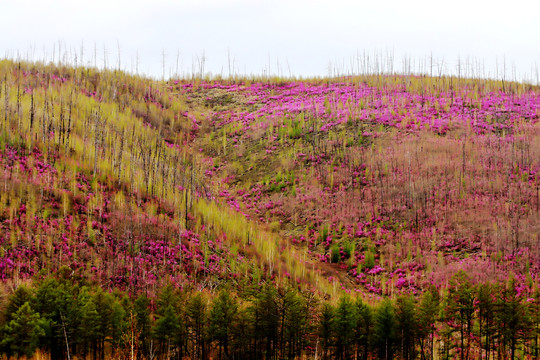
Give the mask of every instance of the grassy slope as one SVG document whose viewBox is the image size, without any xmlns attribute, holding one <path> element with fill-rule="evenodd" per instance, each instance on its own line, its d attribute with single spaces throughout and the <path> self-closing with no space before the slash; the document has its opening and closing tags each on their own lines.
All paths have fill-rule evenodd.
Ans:
<svg viewBox="0 0 540 360">
<path fill-rule="evenodd" d="M 301 258 L 302 250 L 293 249 L 280 257 L 277 247 L 278 237 L 213 200 L 217 187 L 205 174 L 210 166 L 197 146 L 198 124 L 204 118 L 206 110 L 185 102 L 184 96 L 173 86 L 116 72 L 98 72 L 92 69 L 51 67 L 38 64 L 18 64 L 5 61 L 0 63 L 2 108 L 1 112 L 0 161 L 2 165 L 0 203 L 1 224 L 0 239 L 0 276 L 6 286 L 15 285 L 36 275 L 45 275 L 67 265 L 75 275 L 96 282 L 107 288 L 119 287 L 133 292 L 146 291 L 153 292 L 168 280 L 185 287 L 214 288 L 224 280 L 239 285 L 268 278 L 286 282 L 289 274 L 301 285 L 319 284 L 322 291 L 332 291 L 327 281 L 309 270 L 295 269 L 293 262 Z"/>
</svg>

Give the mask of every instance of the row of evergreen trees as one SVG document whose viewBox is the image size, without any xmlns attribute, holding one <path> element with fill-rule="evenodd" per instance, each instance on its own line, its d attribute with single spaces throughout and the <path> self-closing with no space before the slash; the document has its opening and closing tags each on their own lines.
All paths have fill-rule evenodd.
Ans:
<svg viewBox="0 0 540 360">
<path fill-rule="evenodd" d="M 392 301 L 387 299 L 374 307 L 358 298 L 343 297 L 335 304 L 319 300 L 315 295 L 280 286 L 268 284 L 249 286 L 235 292 L 225 289 L 215 294 L 178 289 L 171 285 L 165 286 L 155 298 L 144 295 L 132 298 L 122 293 L 105 293 L 98 287 L 74 281 L 66 273 L 36 281 L 32 287 L 20 286 L 1 303 L 3 316 L 0 321 L 0 351 L 7 356 L 32 355 L 38 350 L 54 359 L 88 358 L 97 359 L 115 358 L 136 359 L 209 359 L 293 359 L 305 354 L 308 358 L 331 359 L 434 359 L 467 359 L 478 358 L 495 359 L 538 358 L 540 327 L 538 292 L 534 296 L 520 292 L 512 278 L 505 286 L 488 284 L 472 286 L 465 272 L 456 274 L 444 293 L 433 287 L 419 297 L 402 296 Z"/>
</svg>

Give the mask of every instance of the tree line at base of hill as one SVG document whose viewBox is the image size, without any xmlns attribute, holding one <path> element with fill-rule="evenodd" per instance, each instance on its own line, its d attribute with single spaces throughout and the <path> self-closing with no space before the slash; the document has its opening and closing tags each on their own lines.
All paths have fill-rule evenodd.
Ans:
<svg viewBox="0 0 540 360">
<path fill-rule="evenodd" d="M 248 286 L 235 290 L 224 288 L 217 292 L 195 291 L 167 285 L 155 296 L 130 297 L 120 292 L 106 293 L 99 287 L 70 279 L 66 271 L 37 281 L 28 286 L 22 285 L 12 292 L 1 294 L 0 343 L 1 358 L 33 356 L 37 351 L 54 359 L 210 359 L 293 359 L 297 358 L 338 359 L 530 359 L 540 357 L 540 294 L 522 291 L 511 277 L 506 284 L 472 284 L 466 273 L 456 272 L 446 289 L 430 288 L 419 297 L 403 296 L 373 305 L 347 295 L 334 302 L 323 301 L 311 293 L 269 283 Z"/>
</svg>

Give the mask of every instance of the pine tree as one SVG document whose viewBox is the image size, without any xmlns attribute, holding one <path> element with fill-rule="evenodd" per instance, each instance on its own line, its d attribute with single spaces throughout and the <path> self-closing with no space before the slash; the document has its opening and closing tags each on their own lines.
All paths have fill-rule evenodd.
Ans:
<svg viewBox="0 0 540 360">
<path fill-rule="evenodd" d="M 156 311 L 156 322 L 153 330 L 154 338 L 158 341 L 160 352 L 170 358 L 176 344 L 181 328 L 181 323 L 179 313 L 179 297 L 174 288 L 170 283 L 163 288 L 158 297 Z"/>
<path fill-rule="evenodd" d="M 359 298 L 358 298 L 355 305 L 357 316 L 357 320 L 355 332 L 356 346 L 357 358 L 361 358 L 363 360 L 367 360 L 368 357 L 369 347 L 371 341 L 373 329 L 373 314 L 372 309 Z"/>
<path fill-rule="evenodd" d="M 439 317 L 440 307 L 440 296 L 436 286 L 431 286 L 422 296 L 420 303 L 417 304 L 418 322 L 418 340 L 420 345 L 421 359 L 423 360 L 427 359 L 426 352 L 429 348 L 429 358 L 433 360 L 434 354 L 434 341 L 436 326 Z"/>
<path fill-rule="evenodd" d="M 536 359 L 540 357 L 540 346 L 539 342 L 540 334 L 540 290 L 536 287 L 534 294 L 533 300 L 529 304 L 529 311 L 531 319 L 531 336 L 532 340 L 531 349 L 531 353 L 532 357 Z"/>
<path fill-rule="evenodd" d="M 186 309 L 187 323 L 191 333 L 193 348 L 193 352 L 192 357 L 195 359 L 203 359 L 205 356 L 205 350 L 206 331 L 207 315 L 206 302 L 201 293 L 198 293 L 194 296 L 192 296 L 187 305 Z"/>
<path fill-rule="evenodd" d="M 160 309 L 160 314 L 157 318 L 154 329 L 154 336 L 161 346 L 161 353 L 166 354 L 166 358 L 169 359 L 171 354 L 171 346 L 176 336 L 179 329 L 179 321 L 173 304 L 169 304 L 164 307 Z"/>
<path fill-rule="evenodd" d="M 395 348 L 396 334 L 396 330 L 397 326 L 394 307 L 392 303 L 388 300 L 384 300 L 375 313 L 374 332 L 374 339 L 379 358 L 387 360 L 392 359 Z"/>
<path fill-rule="evenodd" d="M 229 345 L 233 324 L 238 310 L 238 306 L 234 298 L 231 297 L 228 291 L 223 290 L 214 301 L 210 314 L 210 326 L 209 331 L 212 338 L 218 342 L 219 352 L 219 357 L 221 360 L 222 357 L 229 358 Z"/>
<path fill-rule="evenodd" d="M 300 355 L 303 342 L 303 336 L 306 329 L 308 318 L 307 305 L 305 299 L 293 289 L 288 289 L 284 295 L 281 308 L 286 309 L 286 313 L 280 317 L 284 320 L 282 324 L 281 336 L 282 352 L 282 358 L 286 358 L 293 359 Z M 284 354 L 286 350 L 286 357 Z"/>
<path fill-rule="evenodd" d="M 82 349 L 82 354 L 84 358 L 89 351 L 92 353 L 93 359 L 97 358 L 99 353 L 98 350 L 100 335 L 100 317 L 93 298 L 89 293 L 88 289 L 83 287 L 80 292 L 77 301 L 77 307 L 80 317 L 80 321 L 77 333 L 76 342 Z"/>
<path fill-rule="evenodd" d="M 510 359 L 514 359 L 518 344 L 525 338 L 529 328 L 529 315 L 526 307 L 522 305 L 523 295 L 518 293 L 516 289 L 516 282 L 514 277 L 511 277 L 508 282 L 505 288 L 503 288 L 499 295 L 498 304 L 499 309 L 498 314 L 498 325 L 501 334 L 504 348 L 510 350 Z"/>
<path fill-rule="evenodd" d="M 112 305 L 111 310 L 111 342 L 113 354 L 120 348 L 123 346 L 122 342 L 123 334 L 128 330 L 128 325 L 126 315 L 126 311 L 124 307 L 119 300 L 115 300 Z"/>
<path fill-rule="evenodd" d="M 278 338 L 279 320 L 279 314 L 277 300 L 277 290 L 273 285 L 266 284 L 256 296 L 251 309 L 254 326 L 255 346 L 256 352 L 254 356 L 259 357 L 272 358 L 274 354 Z"/>
<path fill-rule="evenodd" d="M 5 316 L 5 322 L 7 323 L 11 320 L 13 315 L 17 312 L 19 308 L 27 302 L 31 302 L 33 297 L 31 290 L 22 284 L 21 286 L 19 286 L 9 298 L 8 303 L 4 312 Z"/>
<path fill-rule="evenodd" d="M 350 350 L 353 349 L 355 331 L 357 324 L 357 314 L 354 305 L 348 297 L 342 297 L 339 302 L 334 314 L 333 329 L 335 336 L 335 341 L 336 355 L 338 359 L 349 359 L 352 355 Z"/>
<path fill-rule="evenodd" d="M 230 348 L 231 358 L 240 359 L 246 359 L 253 358 L 253 354 L 251 352 L 250 345 L 254 336 L 254 325 L 252 316 L 252 313 L 245 308 L 239 307 L 237 312 L 236 321 L 232 323 L 231 334 L 231 341 Z"/>
<path fill-rule="evenodd" d="M 105 339 L 111 335 L 112 323 L 112 304 L 113 300 L 112 295 L 104 293 L 102 289 L 98 288 L 98 289 L 92 297 L 98 316 L 97 341 L 97 350 L 100 359 L 104 359 L 105 355 Z"/>
<path fill-rule="evenodd" d="M 471 338 L 472 324 L 474 313 L 474 292 L 468 276 L 464 271 L 459 271 L 450 279 L 448 296 L 447 298 L 446 317 L 454 331 L 459 331 L 459 354 L 461 360 L 468 358 L 470 343 L 469 339 Z"/>
<path fill-rule="evenodd" d="M 418 336 L 418 321 L 415 312 L 415 302 L 412 296 L 401 296 L 397 299 L 395 308 L 397 323 L 397 334 L 401 356 L 404 360 L 414 359 L 416 356 L 415 347 L 415 343 Z"/>
<path fill-rule="evenodd" d="M 31 307 L 29 302 L 25 302 L 11 315 L 10 320 L 1 331 L 2 337 L 0 341 L 0 347 L 1 351 L 6 353 L 8 357 L 14 355 L 19 356 L 23 355 L 29 357 L 33 355 L 39 343 L 39 338 L 45 335 L 40 317 Z"/>
<path fill-rule="evenodd" d="M 72 339 L 77 333 L 81 319 L 75 300 L 79 291 L 78 287 L 66 281 L 62 281 L 52 278 L 48 278 L 39 284 L 32 303 L 33 307 L 37 311 L 44 322 L 45 339 L 44 348 L 50 352 L 52 358 L 67 358 L 69 353 L 74 345 Z"/>
<path fill-rule="evenodd" d="M 320 319 L 319 332 L 319 338 L 321 339 L 322 357 L 324 359 L 328 359 L 331 345 L 332 343 L 332 333 L 334 317 L 334 311 L 333 307 L 329 304 L 325 303 L 322 308 Z"/>
<path fill-rule="evenodd" d="M 485 358 L 489 358 L 490 352 L 494 345 L 495 320 L 496 308 L 496 295 L 498 292 L 497 287 L 488 283 L 486 284 L 479 284 L 476 288 L 476 292 L 478 315 L 478 336 L 480 349 L 485 350 L 486 354 Z"/>
<path fill-rule="evenodd" d="M 133 307 L 136 320 L 136 330 L 139 335 L 138 344 L 142 355 L 148 357 L 150 350 L 149 344 L 151 333 L 150 305 L 150 300 L 144 295 L 140 295 L 135 301 Z"/>
</svg>

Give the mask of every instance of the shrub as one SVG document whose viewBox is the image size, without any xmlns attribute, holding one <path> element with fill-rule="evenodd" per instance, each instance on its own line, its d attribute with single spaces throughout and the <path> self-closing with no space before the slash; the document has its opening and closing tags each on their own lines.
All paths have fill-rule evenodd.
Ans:
<svg viewBox="0 0 540 360">
<path fill-rule="evenodd" d="M 340 247 L 338 244 L 334 244 L 331 248 L 331 262 L 333 263 L 337 263 L 339 262 L 341 258 L 340 253 Z"/>
<path fill-rule="evenodd" d="M 369 269 L 373 268 L 375 264 L 375 260 L 374 255 L 370 250 L 366 250 L 364 254 L 365 258 L 364 259 L 364 268 Z"/>
</svg>

